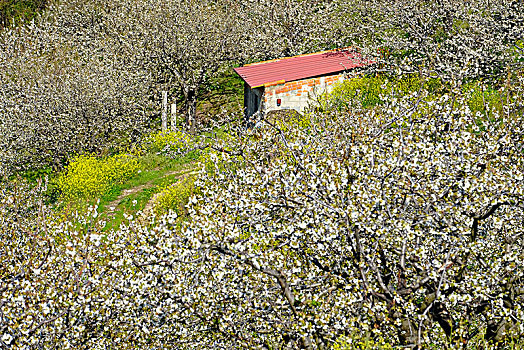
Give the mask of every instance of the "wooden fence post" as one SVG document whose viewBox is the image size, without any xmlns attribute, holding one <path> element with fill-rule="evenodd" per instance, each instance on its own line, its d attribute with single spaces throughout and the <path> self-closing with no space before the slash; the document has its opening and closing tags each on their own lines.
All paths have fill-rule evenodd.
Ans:
<svg viewBox="0 0 524 350">
<path fill-rule="evenodd" d="M 168 92 L 166 91 L 162 91 L 163 108 L 162 109 L 162 131 L 166 131 L 167 129 L 167 108 L 168 110 L 167 98 Z"/>
<path fill-rule="evenodd" d="M 176 129 L 177 122 L 176 119 L 176 102 L 172 104 L 171 105 L 171 129 L 174 130 Z"/>
</svg>

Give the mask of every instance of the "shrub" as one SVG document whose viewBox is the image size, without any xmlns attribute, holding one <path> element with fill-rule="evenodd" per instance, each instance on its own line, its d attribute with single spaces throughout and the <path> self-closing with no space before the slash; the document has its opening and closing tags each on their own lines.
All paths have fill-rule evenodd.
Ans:
<svg viewBox="0 0 524 350">
<path fill-rule="evenodd" d="M 375 106 L 380 103 L 380 94 L 382 89 L 381 86 L 385 83 L 385 79 L 382 77 L 376 76 L 378 77 L 367 77 L 352 79 L 345 81 L 338 86 L 337 85 L 333 91 L 335 95 L 342 95 L 339 97 L 356 97 L 361 102 L 363 107 Z"/>
<path fill-rule="evenodd" d="M 154 213 L 157 215 L 161 215 L 171 210 L 175 211 L 179 217 L 188 214 L 185 206 L 188 202 L 189 199 L 195 192 L 194 178 L 188 177 L 167 186 L 163 187 L 154 202 Z"/>
<path fill-rule="evenodd" d="M 326 110 L 344 110 L 354 103 L 358 103 L 363 107 L 374 107 L 383 103 L 381 96 L 390 93 L 394 93 L 395 95 L 404 96 L 408 94 L 419 90 L 423 87 L 429 92 L 434 93 L 443 87 L 442 82 L 437 79 L 424 80 L 419 76 L 415 74 L 405 74 L 399 78 L 382 75 L 372 75 L 354 78 L 346 80 L 335 86 L 332 92 L 323 96 L 320 101 L 321 109 Z"/>
<path fill-rule="evenodd" d="M 297 112 L 293 111 L 295 113 L 288 113 L 280 115 L 278 119 L 274 118 L 274 123 L 278 128 L 284 132 L 288 131 L 290 127 L 294 126 L 298 127 L 302 129 L 306 128 L 311 127 L 311 121 L 312 115 L 308 113 L 303 115 Z"/>
<path fill-rule="evenodd" d="M 123 154 L 102 158 L 98 158 L 92 155 L 81 155 L 73 159 L 61 175 L 57 178 L 57 183 L 61 191 L 64 198 L 86 198 L 103 195 L 113 186 L 122 182 L 136 174 L 140 166 L 138 159 L 132 156 Z"/>
<path fill-rule="evenodd" d="M 355 334 L 353 334 L 349 336 L 342 336 L 337 339 L 332 348 L 334 350 L 354 350 L 352 349 L 365 350 L 371 349 L 378 350 L 388 350 L 394 348 L 384 340 L 382 339 L 375 341 L 368 336 L 366 337 L 360 337 Z"/>
<path fill-rule="evenodd" d="M 150 151 L 167 153 L 168 152 L 180 153 L 185 151 L 189 149 L 192 144 L 192 140 L 190 136 L 182 131 L 174 130 L 170 130 L 166 131 L 162 131 L 151 134 L 147 139 L 145 145 L 146 149 L 150 150 Z"/>
<path fill-rule="evenodd" d="M 493 111 L 502 112 L 503 100 L 502 94 L 491 86 L 485 86 L 479 82 L 466 85 L 464 89 L 469 93 L 468 105 L 472 112 L 481 112 L 485 116 L 487 111 L 489 117 L 493 116 Z"/>
</svg>

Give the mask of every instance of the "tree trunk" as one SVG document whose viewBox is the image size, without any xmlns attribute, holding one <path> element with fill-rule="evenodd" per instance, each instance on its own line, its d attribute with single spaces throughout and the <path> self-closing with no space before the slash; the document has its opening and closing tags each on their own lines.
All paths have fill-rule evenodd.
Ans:
<svg viewBox="0 0 524 350">
<path fill-rule="evenodd" d="M 197 98 L 196 91 L 194 90 L 189 90 L 185 91 L 185 98 L 186 120 L 186 124 L 191 134 L 195 134 L 196 116 L 196 108 Z"/>
</svg>

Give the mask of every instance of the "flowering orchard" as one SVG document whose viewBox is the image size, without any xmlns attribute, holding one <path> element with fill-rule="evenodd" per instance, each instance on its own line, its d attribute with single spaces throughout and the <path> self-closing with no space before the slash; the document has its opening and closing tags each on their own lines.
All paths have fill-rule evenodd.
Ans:
<svg viewBox="0 0 524 350">
<path fill-rule="evenodd" d="M 213 147 L 225 151 L 210 153 L 217 165 L 213 171 L 202 172 L 195 184 L 199 189 L 187 204 L 189 219 L 178 220 L 174 211 L 145 225 L 131 217 L 120 230 L 102 234 L 96 209 L 65 221 L 2 226 L 1 342 L 3 347 L 120 348 L 166 347 L 181 348 L 327 348 L 344 334 L 359 334 L 406 346 L 471 344 L 482 339 L 492 344 L 522 338 L 524 313 L 524 207 L 523 118 L 515 107 L 522 103 L 522 90 L 513 86 L 500 113 L 489 119 L 472 112 L 461 95 L 434 98 L 415 94 L 402 97 L 384 96 L 382 105 L 374 109 L 355 108 L 351 113 L 311 116 L 309 122 L 289 123 L 282 128 L 269 121 L 253 135 L 244 135 Z M 2 203 L 4 210 L 14 196 L 6 192 Z"/>
<path fill-rule="evenodd" d="M 449 0 L 428 1 L 416 0 L 379 0 L 375 1 L 341 0 L 343 11 L 350 18 L 345 33 L 347 39 L 352 43 L 357 43 L 367 55 L 376 57 L 380 69 L 394 69 L 401 72 L 422 73 L 428 76 L 461 83 L 466 79 L 498 80 L 508 67 L 518 65 L 516 58 L 522 60 L 524 56 L 524 2 L 512 0 L 493 1 L 487 0 L 469 0 L 465 1 Z"/>
<path fill-rule="evenodd" d="M 168 82 L 182 84 L 173 69 L 185 69 L 189 91 L 216 71 L 205 69 L 233 62 L 229 38 L 215 42 L 229 27 L 243 22 L 227 17 L 215 27 L 201 21 L 215 14 L 243 14 L 249 29 L 247 52 L 256 48 L 271 56 L 277 40 L 260 20 L 266 15 L 278 29 L 286 52 L 301 52 L 308 40 L 320 44 L 330 26 L 348 43 L 360 43 L 365 53 L 387 53 L 377 58 L 377 69 L 406 71 L 441 81 L 444 88 L 429 92 L 426 84 L 402 92 L 385 83 L 371 103 L 345 98 L 342 105 L 327 102 L 325 111 L 282 122 L 263 119 L 252 132 L 241 128 L 220 140 L 195 143 L 195 148 L 209 147 L 181 218 L 173 210 L 146 223 L 132 216 L 117 230 L 107 230 L 96 206 L 83 213 L 57 215 L 45 203 L 46 182 L 3 181 L 0 190 L 0 349 L 296 349 L 324 349 L 358 338 L 410 348 L 501 347 L 524 338 L 524 82 L 522 67 L 522 1 L 348 1 L 301 3 L 305 17 L 334 15 L 309 38 L 296 34 L 288 14 L 278 14 L 264 1 L 239 1 L 236 7 L 222 8 L 219 2 L 199 6 L 203 13 L 182 31 L 167 32 L 156 1 L 78 1 L 58 5 L 63 11 L 24 27 L 0 32 L 1 91 L 0 108 L 0 160 L 14 170 L 42 164 L 58 164 L 74 151 L 97 151 L 100 146 L 117 147 L 116 129 L 135 137 L 148 129 L 149 117 L 156 112 L 149 95 Z M 175 153 L 190 147 L 177 136 L 169 142 Z M 177 11 L 167 11 L 169 23 L 182 25 Z M 202 56 L 192 55 L 199 42 L 209 49 Z M 168 3 L 191 10 L 191 0 Z M 199 28 L 212 34 L 208 39 L 197 35 Z M 291 0 L 282 8 L 296 11 Z M 348 20 L 344 27 L 335 18 Z"/>
<path fill-rule="evenodd" d="M 150 250 L 157 257 L 143 261 L 142 265 L 162 261 L 149 271 L 159 268 L 183 283 L 180 310 L 192 310 L 185 321 L 192 327 L 182 329 L 180 335 L 189 342 L 197 333 L 195 346 L 278 347 L 282 345 L 311 348 L 327 346 L 344 332 L 369 332 L 403 345 L 466 343 L 480 335 L 492 343 L 523 335 L 523 196 L 522 117 L 518 115 L 501 115 L 490 121 L 473 114 L 459 96 L 444 95 L 438 101 L 427 101 L 417 96 L 401 100 L 389 100 L 384 110 L 318 118 L 308 127 L 295 127 L 283 132 L 268 126 L 257 141 L 242 140 L 240 153 L 224 154 L 217 161 L 234 163 L 230 171 L 217 168 L 214 176 L 200 179 L 203 195 L 194 199 L 190 207 L 192 221 L 179 237 L 162 237 L 159 245 L 177 251 L 176 258 L 158 249 Z"/>
<path fill-rule="evenodd" d="M 2 82 L 0 90 L 0 170 L 16 171 L 47 166 L 58 168 L 66 162 L 68 156 L 74 153 L 96 152 L 135 140 L 150 126 L 150 117 L 154 108 L 149 100 L 151 84 L 149 73 L 135 64 L 130 54 L 122 49 L 116 51 L 114 40 L 106 35 L 108 24 L 104 20 L 103 11 L 95 4 L 82 1 L 73 1 L 54 6 L 38 20 L 28 25 L 0 31 L 0 78 Z"/>
<path fill-rule="evenodd" d="M 101 152 L 137 142 L 141 135 L 150 132 L 160 115 L 160 90 L 169 91 L 173 99 L 182 98 L 187 127 L 196 130 L 195 117 L 197 103 L 211 78 L 235 65 L 251 60 L 282 57 L 283 52 L 290 54 L 325 47 L 329 39 L 321 40 L 332 28 L 325 16 L 324 1 L 313 4 L 296 0 L 286 0 L 285 7 L 276 9 L 272 1 L 236 1 L 154 0 L 75 0 L 50 4 L 49 9 L 30 23 L 0 31 L 0 148 L 0 172 L 10 172 L 44 166 L 60 168 L 72 153 Z M 319 43 L 312 47 L 312 39 Z"/>
</svg>

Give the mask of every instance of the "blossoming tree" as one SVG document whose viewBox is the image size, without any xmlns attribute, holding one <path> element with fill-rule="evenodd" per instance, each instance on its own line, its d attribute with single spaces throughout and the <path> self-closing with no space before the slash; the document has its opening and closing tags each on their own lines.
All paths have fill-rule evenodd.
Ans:
<svg viewBox="0 0 524 350">
<path fill-rule="evenodd" d="M 483 91 L 480 105 L 471 105 L 471 90 L 458 88 L 471 72 L 473 59 L 460 70 L 460 60 L 452 60 L 453 66 L 440 71 L 435 63 L 431 72 L 454 82 L 448 92 L 430 93 L 423 88 L 401 97 L 385 88 L 377 106 L 367 108 L 352 103 L 342 112 L 311 113 L 288 121 L 262 120 L 259 129 L 248 132 L 243 129 L 209 145 L 194 192 L 187 205 L 188 217 L 178 218 L 173 212 L 145 223 L 131 216 L 118 230 L 106 231 L 95 206 L 84 214 L 71 214 L 66 219 L 50 219 L 37 188 L 0 187 L 0 348 L 178 348 L 325 349 L 346 338 L 370 337 L 375 342 L 414 348 L 434 347 L 496 347 L 524 336 L 524 140 L 523 126 L 524 82 L 521 71 L 512 70 L 502 85 L 497 86 L 496 99 L 485 100 Z M 519 65 L 509 44 L 499 53 L 513 66 Z M 518 2 L 514 18 L 519 19 Z"/>
</svg>

